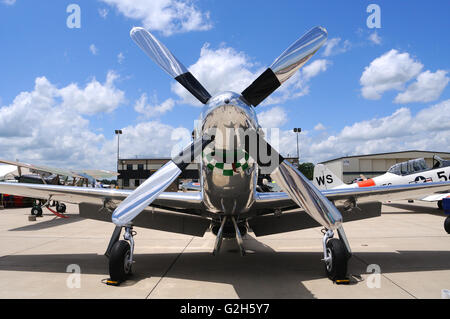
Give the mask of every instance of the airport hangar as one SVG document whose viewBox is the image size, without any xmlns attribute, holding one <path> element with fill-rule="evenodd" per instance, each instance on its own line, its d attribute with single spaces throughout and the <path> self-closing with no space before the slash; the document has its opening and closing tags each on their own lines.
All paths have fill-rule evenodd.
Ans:
<svg viewBox="0 0 450 319">
<path fill-rule="evenodd" d="M 411 151 L 406 151 L 352 156 L 341 157 L 319 163 L 326 166 L 338 177 L 345 183 L 350 183 L 356 179 L 363 175 L 367 178 L 370 178 L 384 174 L 392 165 L 413 159 L 420 158 L 424 158 L 429 168 L 433 167 L 433 156 L 436 155 L 445 160 L 450 160 L 450 153 L 446 152 L 420 151 L 421 150 L 409 150 Z"/>
</svg>

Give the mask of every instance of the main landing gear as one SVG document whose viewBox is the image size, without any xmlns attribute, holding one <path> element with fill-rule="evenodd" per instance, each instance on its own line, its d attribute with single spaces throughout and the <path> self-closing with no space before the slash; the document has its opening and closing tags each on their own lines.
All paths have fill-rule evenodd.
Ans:
<svg viewBox="0 0 450 319">
<path fill-rule="evenodd" d="M 351 256 L 347 240 L 343 231 L 343 229 L 338 229 L 339 236 L 341 237 L 340 239 L 334 238 L 334 233 L 332 230 L 328 230 L 324 231 L 323 244 L 324 258 L 322 259 L 325 264 L 325 270 L 328 277 L 332 280 L 337 283 L 348 283 L 347 273 L 347 269 L 348 261 Z"/>
<path fill-rule="evenodd" d="M 35 200 L 35 201 L 31 210 L 31 214 L 32 216 L 41 217 L 43 216 L 43 209 L 41 208 L 45 207 L 49 209 L 51 211 L 50 207 L 53 206 L 51 203 L 50 199 L 46 201 L 44 200 Z M 53 201 L 53 203 L 56 207 L 56 211 L 61 214 L 65 213 L 66 211 L 66 205 L 63 203 L 61 203 Z"/>
<path fill-rule="evenodd" d="M 117 226 L 114 231 L 107 250 L 105 254 L 109 259 L 109 268 L 110 278 L 105 282 L 109 285 L 115 285 L 117 286 L 128 278 L 132 273 L 134 246 L 134 241 L 133 237 L 137 234 L 133 231 L 132 226 L 125 226 L 124 240 L 119 240 L 122 228 L 122 227 Z"/>
</svg>

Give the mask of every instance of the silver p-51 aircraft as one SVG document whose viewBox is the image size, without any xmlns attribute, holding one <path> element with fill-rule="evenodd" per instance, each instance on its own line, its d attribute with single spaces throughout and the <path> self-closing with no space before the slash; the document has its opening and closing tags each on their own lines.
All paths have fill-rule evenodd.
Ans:
<svg viewBox="0 0 450 319">
<path fill-rule="evenodd" d="M 286 81 L 315 54 L 327 39 L 327 31 L 321 27 L 315 27 L 295 42 L 264 72 L 247 88 L 241 93 L 226 92 L 212 96 L 171 52 L 149 32 L 142 28 L 136 27 L 131 30 L 131 37 L 149 57 L 205 105 L 194 134 L 193 142 L 133 191 L 86 188 L 63 186 L 0 183 L 0 192 L 25 196 L 58 200 L 78 204 L 81 217 L 113 222 L 116 226 L 105 254 L 109 257 L 109 270 L 112 283 L 121 283 L 131 272 L 135 244 L 133 226 L 144 227 L 199 236 L 203 236 L 208 227 L 217 236 L 213 253 L 218 254 L 223 238 L 236 238 L 242 254 L 245 254 L 242 237 L 250 229 L 258 236 L 321 226 L 325 228 L 323 239 L 323 259 L 328 276 L 333 280 L 345 279 L 351 250 L 343 228 L 343 221 L 362 219 L 381 215 L 381 200 L 406 198 L 414 194 L 427 194 L 450 189 L 449 182 L 320 191 L 306 178 L 265 141 L 263 133 L 258 123 L 254 108 Z M 194 159 L 199 160 L 201 191 L 192 193 L 170 193 L 164 191 Z M 256 189 L 259 172 L 270 175 L 284 192 L 259 193 Z M 350 214 L 348 210 L 336 209 L 346 203 L 354 202 L 357 197 L 360 209 Z M 124 240 L 119 240 L 124 229 Z M 339 238 L 334 238 L 336 231 Z"/>
</svg>

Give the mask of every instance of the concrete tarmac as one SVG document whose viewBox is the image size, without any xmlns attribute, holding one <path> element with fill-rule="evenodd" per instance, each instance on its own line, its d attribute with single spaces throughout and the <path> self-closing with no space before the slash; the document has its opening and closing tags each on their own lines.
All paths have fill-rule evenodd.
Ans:
<svg viewBox="0 0 450 319">
<path fill-rule="evenodd" d="M 325 277 L 320 228 L 316 228 L 256 238 L 251 232 L 245 236 L 244 242 L 248 255 L 241 257 L 235 240 L 225 240 L 218 256 L 211 255 L 215 238 L 209 231 L 202 238 L 137 228 L 134 273 L 130 280 L 117 287 L 107 286 L 103 282 L 108 276 L 108 263 L 104 253 L 114 227 L 112 223 L 80 219 L 77 205 L 68 205 L 67 211 L 68 219 L 60 219 L 44 209 L 44 216 L 33 222 L 28 221 L 30 208 L 0 210 L 0 298 L 196 298 L 421 298 L 442 298 L 442 289 L 450 289 L 450 236 L 442 229 L 445 215 L 436 208 L 436 203 L 398 201 L 384 204 L 381 217 L 343 224 L 353 252 L 349 265 L 351 283 L 347 285 L 336 285 Z"/>
</svg>

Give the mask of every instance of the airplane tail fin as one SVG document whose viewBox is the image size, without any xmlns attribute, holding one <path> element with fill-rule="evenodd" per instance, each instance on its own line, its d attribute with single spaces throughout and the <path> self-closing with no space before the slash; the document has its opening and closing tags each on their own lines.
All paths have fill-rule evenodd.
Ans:
<svg viewBox="0 0 450 319">
<path fill-rule="evenodd" d="M 334 188 L 344 184 L 335 174 L 324 165 L 322 164 L 317 164 L 314 168 L 313 182 L 316 187 L 321 190 L 324 190 Z"/>
</svg>

